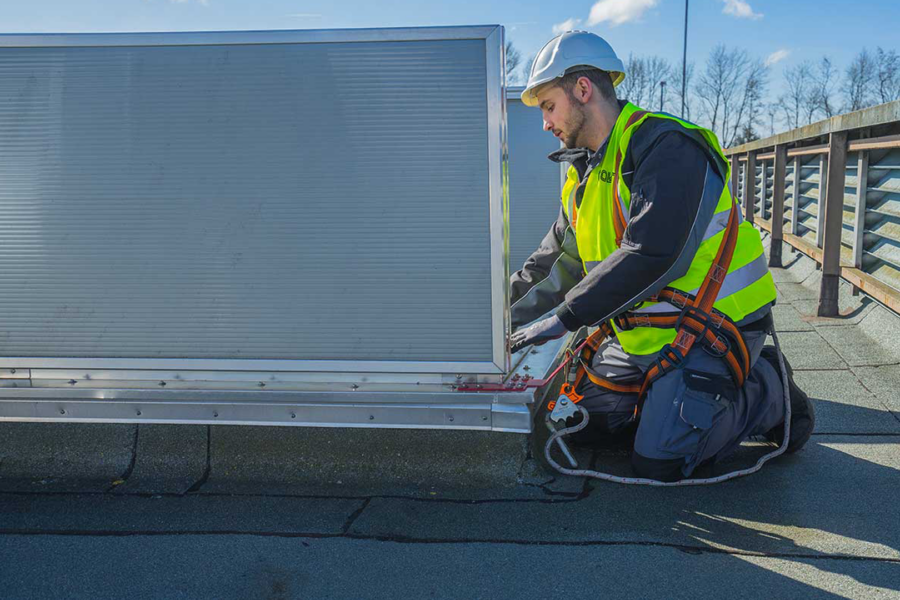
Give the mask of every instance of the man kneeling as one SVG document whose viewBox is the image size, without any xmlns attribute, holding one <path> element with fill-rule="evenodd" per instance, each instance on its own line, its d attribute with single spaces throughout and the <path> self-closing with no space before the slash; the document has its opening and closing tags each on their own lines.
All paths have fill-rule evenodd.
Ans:
<svg viewBox="0 0 900 600">
<path fill-rule="evenodd" d="M 727 186 L 730 167 L 713 132 L 665 113 L 651 113 L 616 97 L 615 87 L 626 77 L 623 64 L 602 37 L 572 30 L 554 38 L 537 54 L 522 101 L 543 111 L 543 127 L 566 145 L 548 158 L 569 164 L 559 217 L 541 244 L 511 280 L 512 325 L 519 328 L 510 339 L 513 351 L 555 339 L 586 326 L 598 326 L 609 336 L 594 350 L 576 390 L 590 415 L 588 427 L 571 437 L 585 444 L 614 434 L 635 434 L 632 466 L 638 475 L 667 482 L 689 477 L 700 463 L 725 457 L 751 435 L 763 435 L 780 444 L 784 417 L 784 388 L 774 348 L 764 346 L 776 293 L 757 229 L 743 220 Z M 812 433 L 815 418 L 808 398 L 788 374 L 792 415 L 788 451 L 799 450 Z M 555 314 L 523 328 L 553 309 Z"/>
</svg>

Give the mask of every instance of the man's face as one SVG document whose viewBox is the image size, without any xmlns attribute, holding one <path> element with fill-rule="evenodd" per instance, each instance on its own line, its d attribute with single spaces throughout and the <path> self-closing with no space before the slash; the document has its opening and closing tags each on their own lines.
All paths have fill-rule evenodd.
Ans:
<svg viewBox="0 0 900 600">
<path fill-rule="evenodd" d="M 547 86 L 547 88 L 537 92 L 537 98 L 542 113 L 544 130 L 552 132 L 554 136 L 561 140 L 567 148 L 576 148 L 582 146 L 579 139 L 587 117 L 585 109 L 583 105 L 569 96 L 563 88 L 556 86 Z"/>
</svg>

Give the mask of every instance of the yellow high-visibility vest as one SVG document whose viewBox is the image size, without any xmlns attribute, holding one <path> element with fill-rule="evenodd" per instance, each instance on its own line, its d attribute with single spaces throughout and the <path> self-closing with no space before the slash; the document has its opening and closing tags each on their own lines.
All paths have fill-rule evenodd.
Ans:
<svg viewBox="0 0 900 600">
<path fill-rule="evenodd" d="M 578 171 L 570 166 L 562 194 L 563 209 L 575 232 L 578 250 L 587 273 L 614 252 L 621 242 L 621 225 L 629 213 L 631 194 L 620 173 L 632 135 L 647 118 L 661 118 L 676 121 L 706 143 L 721 159 L 726 171 L 725 185 L 717 203 L 712 219 L 685 275 L 666 286 L 695 295 L 707 275 L 723 240 L 730 209 L 734 203 L 728 185 L 730 178 L 730 165 L 712 131 L 665 113 L 634 114 L 645 111 L 627 102 L 609 136 L 607 148 L 600 164 L 589 173 L 580 205 L 576 207 L 576 189 L 579 183 Z M 714 307 L 736 322 L 774 300 L 776 296 L 774 281 L 768 269 L 759 232 L 747 221 L 739 225 L 736 249 Z M 626 352 L 637 355 L 656 353 L 675 339 L 676 330 L 641 327 L 626 331 L 617 331 L 618 340 Z M 677 312 L 679 308 L 666 303 L 644 302 L 634 309 L 638 313 Z M 620 232 L 616 231 L 616 211 L 620 211 Z"/>
</svg>

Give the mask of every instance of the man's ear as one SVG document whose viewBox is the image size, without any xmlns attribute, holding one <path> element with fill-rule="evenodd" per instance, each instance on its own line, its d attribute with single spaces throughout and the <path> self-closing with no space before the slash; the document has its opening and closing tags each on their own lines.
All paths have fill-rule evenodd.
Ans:
<svg viewBox="0 0 900 600">
<path fill-rule="evenodd" d="M 591 99 L 595 91 L 593 84 L 589 78 L 585 77 L 581 77 L 576 81 L 575 88 L 575 96 L 582 105 L 587 104 Z"/>
</svg>

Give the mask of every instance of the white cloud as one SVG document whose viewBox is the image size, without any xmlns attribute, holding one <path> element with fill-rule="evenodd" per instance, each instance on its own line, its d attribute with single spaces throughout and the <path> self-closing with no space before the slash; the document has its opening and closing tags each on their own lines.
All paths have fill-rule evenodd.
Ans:
<svg viewBox="0 0 900 600">
<path fill-rule="evenodd" d="M 775 64 L 787 58 L 790 54 L 790 50 L 784 49 L 779 49 L 768 56 L 765 61 L 765 66 L 770 66 Z"/>
<path fill-rule="evenodd" d="M 583 19 L 571 18 L 560 23 L 553 25 L 552 30 L 554 35 L 558 35 L 567 31 L 574 30 L 582 21 Z"/>
<path fill-rule="evenodd" d="M 743 0 L 723 0 L 725 4 L 723 11 L 724 14 L 732 15 L 738 18 L 761 19 L 764 15 L 761 13 L 754 13 L 750 5 Z"/>
<path fill-rule="evenodd" d="M 592 7 L 588 20 L 588 25 L 592 26 L 604 22 L 609 22 L 614 26 L 639 19 L 647 10 L 657 5 L 659 0 L 599 0 Z"/>
</svg>

